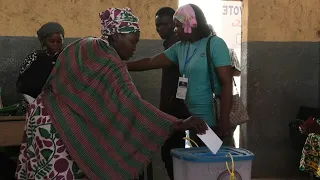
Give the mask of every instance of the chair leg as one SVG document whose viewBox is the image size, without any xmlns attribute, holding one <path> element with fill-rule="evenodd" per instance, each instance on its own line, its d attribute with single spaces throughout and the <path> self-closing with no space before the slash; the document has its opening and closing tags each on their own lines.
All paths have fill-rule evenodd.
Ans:
<svg viewBox="0 0 320 180">
<path fill-rule="evenodd" d="M 139 176 L 139 180 L 144 180 L 144 170 Z"/>
<path fill-rule="evenodd" d="M 150 162 L 147 167 L 147 180 L 153 180 L 153 169 L 152 162 Z"/>
<path fill-rule="evenodd" d="M 150 162 L 147 166 L 146 171 L 147 169 L 147 180 L 153 180 L 153 171 L 152 162 Z M 139 179 L 137 180 L 145 180 L 145 170 L 139 175 Z"/>
<path fill-rule="evenodd" d="M 309 180 L 314 180 L 314 176 L 313 173 L 309 173 Z"/>
</svg>

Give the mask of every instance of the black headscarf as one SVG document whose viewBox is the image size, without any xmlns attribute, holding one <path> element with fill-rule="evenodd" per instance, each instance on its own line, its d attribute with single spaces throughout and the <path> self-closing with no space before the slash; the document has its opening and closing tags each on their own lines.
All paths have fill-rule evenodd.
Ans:
<svg viewBox="0 0 320 180">
<path fill-rule="evenodd" d="M 43 43 L 46 36 L 52 33 L 58 33 L 62 34 L 63 38 L 64 36 L 64 28 L 58 23 L 53 22 L 49 22 L 45 24 L 37 31 L 37 33 L 38 37 L 41 43 Z"/>
</svg>

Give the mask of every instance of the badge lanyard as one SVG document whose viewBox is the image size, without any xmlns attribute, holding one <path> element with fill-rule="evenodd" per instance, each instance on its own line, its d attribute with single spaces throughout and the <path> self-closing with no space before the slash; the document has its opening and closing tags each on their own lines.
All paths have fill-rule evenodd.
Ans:
<svg viewBox="0 0 320 180">
<path fill-rule="evenodd" d="M 196 45 L 196 47 L 193 52 L 191 56 L 188 58 L 189 54 L 190 47 L 190 43 L 188 47 L 186 56 L 185 61 L 183 75 L 184 78 L 186 74 L 186 67 L 189 62 L 196 52 L 198 48 L 201 41 L 201 39 Z"/>
<path fill-rule="evenodd" d="M 190 43 L 187 50 L 187 52 L 184 67 L 183 73 L 183 77 L 179 77 L 178 86 L 176 96 L 176 98 L 180 99 L 185 100 L 187 95 L 188 82 L 188 78 L 184 76 L 186 76 L 186 67 L 188 63 L 194 55 L 196 52 L 201 41 L 201 39 L 196 45 L 196 47 L 193 52 L 191 56 L 189 57 L 188 58 L 190 47 Z"/>
</svg>

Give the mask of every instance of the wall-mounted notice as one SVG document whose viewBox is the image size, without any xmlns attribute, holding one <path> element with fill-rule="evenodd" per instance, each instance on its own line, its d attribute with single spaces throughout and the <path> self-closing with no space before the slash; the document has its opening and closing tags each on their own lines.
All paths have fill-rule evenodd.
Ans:
<svg viewBox="0 0 320 180">
<path fill-rule="evenodd" d="M 223 38 L 226 42 L 229 48 L 236 49 L 234 50 L 241 48 L 241 22 L 242 6 L 242 2 L 240 1 L 222 1 L 221 4 L 221 9 L 222 7 L 221 14 L 221 19 L 222 17 L 221 24 L 221 28 L 222 30 L 218 35 Z"/>
</svg>

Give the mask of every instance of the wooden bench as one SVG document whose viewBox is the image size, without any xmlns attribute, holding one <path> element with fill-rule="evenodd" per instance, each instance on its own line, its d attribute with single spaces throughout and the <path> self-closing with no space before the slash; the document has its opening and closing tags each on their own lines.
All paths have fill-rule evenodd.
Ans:
<svg viewBox="0 0 320 180">
<path fill-rule="evenodd" d="M 0 116 L 0 147 L 11 146 L 19 146 L 21 143 L 24 131 L 25 121 L 25 116 Z"/>
</svg>

